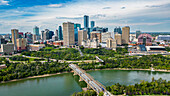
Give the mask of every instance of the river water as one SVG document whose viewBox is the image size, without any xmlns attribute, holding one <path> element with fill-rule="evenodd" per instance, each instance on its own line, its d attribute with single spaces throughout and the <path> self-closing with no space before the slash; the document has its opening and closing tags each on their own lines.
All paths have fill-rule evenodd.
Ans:
<svg viewBox="0 0 170 96">
<path fill-rule="evenodd" d="M 0 84 L 0 96 L 69 96 L 76 92 L 82 91 L 81 88 L 81 87 L 85 85 L 78 82 L 78 76 L 73 76 L 73 73 L 66 73 L 64 74 L 60 74 L 55 76 L 40 78 L 23 80 L 21 81 L 12 82 L 4 84 Z M 136 83 L 140 83 L 141 80 L 149 81 L 153 80 L 152 79 L 153 76 L 156 80 L 157 79 L 161 78 L 166 80 L 170 80 L 170 73 L 160 72 L 141 71 L 137 71 L 119 70 L 99 70 L 97 71 L 88 71 L 88 73 L 101 83 L 106 86 L 112 85 L 116 83 L 118 83 L 126 85 L 131 85 Z"/>
</svg>

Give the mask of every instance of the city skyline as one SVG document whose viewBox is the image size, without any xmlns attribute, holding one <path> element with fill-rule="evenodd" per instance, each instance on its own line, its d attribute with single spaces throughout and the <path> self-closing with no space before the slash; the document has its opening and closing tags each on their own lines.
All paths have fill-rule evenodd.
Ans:
<svg viewBox="0 0 170 96">
<path fill-rule="evenodd" d="M 123 27 L 124 26 L 130 26 L 131 28 L 131 32 L 135 32 L 136 30 L 140 30 L 143 32 L 169 32 L 170 28 L 167 26 L 170 26 L 170 10 L 169 12 L 170 6 L 170 1 L 166 0 L 127 0 L 129 1 L 123 0 L 111 0 L 113 1 L 107 0 L 92 0 L 94 1 L 86 0 L 87 1 L 79 0 L 49 0 L 45 2 L 46 1 L 40 0 L 36 0 L 28 2 L 26 2 L 19 0 L 0 0 L 0 12 L 2 13 L 0 17 L 0 34 L 10 33 L 10 30 L 14 28 L 14 29 L 18 29 L 22 32 L 32 32 L 33 27 L 36 25 L 36 26 L 40 27 L 40 31 L 47 28 L 54 31 L 55 30 L 60 26 L 61 26 L 63 22 L 67 22 L 67 21 L 75 23 L 79 23 L 84 26 L 83 18 L 84 14 L 89 16 L 89 22 L 91 21 L 95 21 L 96 25 L 102 27 L 108 27 L 110 31 L 114 31 L 114 28 L 119 26 Z"/>
</svg>

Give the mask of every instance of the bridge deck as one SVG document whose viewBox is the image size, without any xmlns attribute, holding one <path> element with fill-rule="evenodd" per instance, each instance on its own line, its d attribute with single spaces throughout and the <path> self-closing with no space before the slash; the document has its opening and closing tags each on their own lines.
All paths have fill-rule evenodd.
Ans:
<svg viewBox="0 0 170 96">
<path fill-rule="evenodd" d="M 97 81 L 95 80 L 94 79 L 92 76 L 87 73 L 85 73 L 87 72 L 83 70 L 76 65 L 74 64 L 70 64 L 69 67 L 74 70 L 74 72 L 78 74 L 80 77 L 82 79 L 86 82 L 88 86 L 90 86 L 93 90 L 97 92 L 98 95 L 101 91 L 102 92 L 104 93 L 104 96 L 112 96 L 112 94 L 106 90 L 106 87 Z"/>
</svg>

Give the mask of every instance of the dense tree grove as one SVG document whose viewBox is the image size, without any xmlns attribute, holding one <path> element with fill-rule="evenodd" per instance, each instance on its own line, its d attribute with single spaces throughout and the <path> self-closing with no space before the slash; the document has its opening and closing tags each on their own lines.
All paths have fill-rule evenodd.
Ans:
<svg viewBox="0 0 170 96">
<path fill-rule="evenodd" d="M 165 47 L 166 51 L 170 52 L 170 47 Z"/>
<path fill-rule="evenodd" d="M 84 91 L 80 92 L 76 92 L 71 95 L 73 96 L 97 96 L 96 92 L 92 90 L 87 90 L 86 92 Z"/>
<path fill-rule="evenodd" d="M 9 59 L 15 61 L 28 61 L 30 59 L 25 57 L 19 56 L 12 56 L 14 57 L 10 57 Z"/>
<path fill-rule="evenodd" d="M 170 95 L 170 81 L 162 80 L 161 78 L 157 80 L 154 80 L 154 78 L 152 78 L 152 82 L 144 81 L 143 80 L 139 83 L 141 84 L 127 85 L 129 86 L 121 85 L 118 83 L 111 86 L 106 87 L 107 91 L 109 91 L 112 93 L 110 94 L 117 95 L 122 95 L 124 94 L 132 96 L 133 95 Z M 83 92 L 76 92 L 71 96 L 94 96 L 93 94 L 94 91 L 89 92 L 91 93 L 87 92 L 81 91 Z"/>
<path fill-rule="evenodd" d="M 70 71 L 70 67 L 69 69 L 68 64 L 64 63 L 52 62 L 48 63 L 50 62 L 41 63 L 39 62 L 35 62 L 33 63 L 24 64 L 22 63 L 11 63 L 7 64 L 8 67 L 6 69 L 2 70 L 0 70 L 0 82 L 2 81 L 6 81 L 14 79 L 18 79 L 27 77 L 31 76 L 35 76 L 39 75 L 48 74 L 60 72 L 66 71 Z"/>
</svg>

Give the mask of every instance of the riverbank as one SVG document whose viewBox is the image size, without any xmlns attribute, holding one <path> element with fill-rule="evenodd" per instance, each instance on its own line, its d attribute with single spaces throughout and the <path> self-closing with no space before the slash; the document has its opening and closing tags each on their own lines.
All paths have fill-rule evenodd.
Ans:
<svg viewBox="0 0 170 96">
<path fill-rule="evenodd" d="M 29 79 L 31 79 L 40 78 L 53 76 L 66 73 L 73 73 L 73 71 L 69 72 L 60 72 L 52 74 L 47 74 L 36 76 L 28 77 L 20 79 L 16 79 L 8 81 L 4 81 L 0 82 L 0 84 L 3 83 L 1 84 L 6 83 L 18 81 Z M 95 70 L 93 71 L 102 70 L 128 70 L 141 71 L 151 71 L 151 69 L 142 69 L 132 68 L 134 69 L 128 68 L 108 68 L 104 69 L 95 69 L 85 70 L 87 71 L 91 71 Z M 170 70 L 154 69 L 155 72 L 170 72 Z"/>
</svg>

